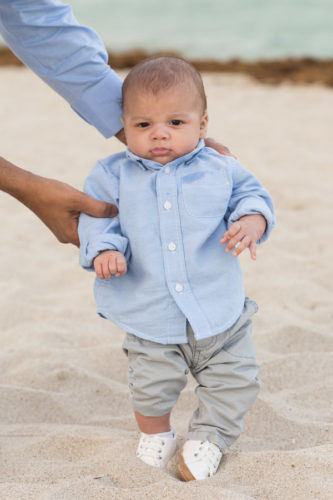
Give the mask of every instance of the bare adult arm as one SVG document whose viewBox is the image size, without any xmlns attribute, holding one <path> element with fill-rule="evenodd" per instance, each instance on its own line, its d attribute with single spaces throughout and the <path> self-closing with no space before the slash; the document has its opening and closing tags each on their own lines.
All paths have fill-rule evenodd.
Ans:
<svg viewBox="0 0 333 500">
<path fill-rule="evenodd" d="M 54 234 L 61 243 L 71 243 L 79 246 L 79 240 L 77 231 L 79 212 L 83 212 L 96 217 L 114 217 L 117 213 L 117 209 L 115 206 L 105 202 L 96 200 L 65 183 L 39 176 L 20 168 L 0 157 L 0 189 L 14 197 L 21 202 L 36 214 L 42 221 Z"/>
</svg>

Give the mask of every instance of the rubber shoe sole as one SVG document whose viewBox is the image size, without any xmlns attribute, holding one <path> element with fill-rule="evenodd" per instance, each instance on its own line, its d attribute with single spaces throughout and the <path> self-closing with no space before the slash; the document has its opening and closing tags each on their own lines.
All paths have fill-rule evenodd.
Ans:
<svg viewBox="0 0 333 500">
<path fill-rule="evenodd" d="M 189 481 L 196 480 L 196 479 L 191 472 L 187 466 L 184 459 L 182 454 L 183 450 L 183 448 L 182 448 L 181 452 L 179 465 L 178 468 L 180 475 L 183 480 L 187 482 Z"/>
</svg>

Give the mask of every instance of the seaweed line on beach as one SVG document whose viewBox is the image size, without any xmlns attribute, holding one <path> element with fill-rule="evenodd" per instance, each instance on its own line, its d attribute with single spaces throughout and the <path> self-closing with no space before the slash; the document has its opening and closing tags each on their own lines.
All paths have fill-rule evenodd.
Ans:
<svg viewBox="0 0 333 500">
<path fill-rule="evenodd" d="M 333 59 L 327 59 L 321 60 L 308 57 L 301 58 L 289 58 L 274 60 L 267 60 L 247 61 L 239 59 L 233 59 L 226 61 L 220 61 L 212 59 L 192 59 L 191 61 L 199 71 L 212 72 L 220 72 L 244 74 L 248 75 L 260 82 L 267 84 L 278 84 L 285 81 L 297 84 L 306 84 L 319 83 L 333 88 Z M 109 52 L 109 64 L 114 69 L 121 69 L 130 68 L 139 62 L 148 57 L 156 55 L 171 55 L 180 56 L 180 53 L 167 51 L 153 53 L 140 49 L 120 53 Z M 23 65 L 15 55 L 7 47 L 0 48 L 0 66 L 14 65 L 17 66 Z"/>
</svg>

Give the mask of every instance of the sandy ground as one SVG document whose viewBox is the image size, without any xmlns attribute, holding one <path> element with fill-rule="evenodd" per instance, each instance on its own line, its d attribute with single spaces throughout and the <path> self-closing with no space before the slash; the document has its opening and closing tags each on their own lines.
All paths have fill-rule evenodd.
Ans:
<svg viewBox="0 0 333 500">
<path fill-rule="evenodd" d="M 1 253 L 0 340 L 0 498 L 5 500 L 172 499 L 328 499 L 333 498 L 333 433 L 332 230 L 332 170 L 333 90 L 318 86 L 262 86 L 244 77 L 213 74 L 205 76 L 210 116 L 210 135 L 224 142 L 263 182 L 273 195 L 279 224 L 269 242 L 259 249 L 257 262 L 251 262 L 248 254 L 241 257 L 248 294 L 260 304 L 260 310 L 254 320 L 254 333 L 263 386 L 259 398 L 248 415 L 241 438 L 224 456 L 217 475 L 207 481 L 184 483 L 179 480 L 176 456 L 169 464 L 167 471 L 149 468 L 135 458 L 138 434 L 128 399 L 126 357 L 120 352 L 124 332 L 96 315 L 92 292 L 93 275 L 79 269 L 77 249 L 60 245 L 36 217 L 7 195 L 0 194 Z M 64 102 L 26 69 L 0 68 L 0 153 L 15 163 L 42 175 L 55 177 L 80 187 L 96 159 L 122 149 L 115 139 L 106 140 L 77 117 Z M 181 443 L 185 436 L 188 419 L 195 406 L 194 381 L 190 380 L 173 412 L 173 423 Z"/>
</svg>

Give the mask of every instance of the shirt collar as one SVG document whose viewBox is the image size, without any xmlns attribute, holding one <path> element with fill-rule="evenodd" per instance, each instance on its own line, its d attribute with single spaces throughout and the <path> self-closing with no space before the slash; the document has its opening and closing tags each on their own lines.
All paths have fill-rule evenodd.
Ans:
<svg viewBox="0 0 333 500">
<path fill-rule="evenodd" d="M 165 167 L 165 165 L 155 161 L 143 158 L 138 156 L 133 153 L 127 147 L 126 152 L 126 156 L 131 160 L 136 161 L 139 165 L 145 169 L 154 170 L 159 170 L 163 167 Z M 196 148 L 189 153 L 174 160 L 167 165 L 176 167 L 182 163 L 187 164 L 192 158 L 198 154 L 205 145 L 204 139 L 200 139 Z"/>
</svg>

